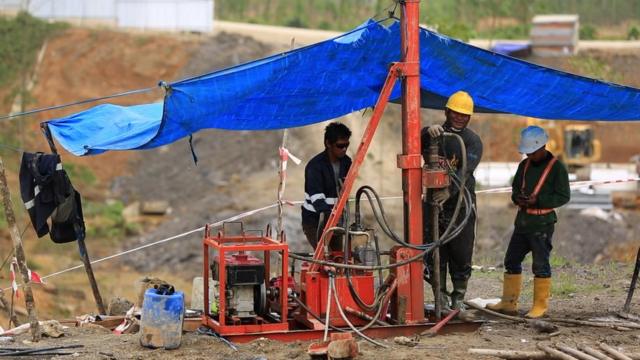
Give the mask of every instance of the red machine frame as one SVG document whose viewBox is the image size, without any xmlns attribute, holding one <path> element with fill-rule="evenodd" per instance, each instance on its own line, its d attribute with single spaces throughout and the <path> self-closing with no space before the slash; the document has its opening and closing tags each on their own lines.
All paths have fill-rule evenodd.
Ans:
<svg viewBox="0 0 640 360">
<path fill-rule="evenodd" d="M 342 192 L 326 224 L 324 232 L 336 226 L 346 204 L 374 134 L 381 119 L 391 93 L 398 78 L 402 78 L 402 114 L 403 154 L 397 156 L 397 166 L 402 169 L 405 237 L 411 245 L 419 245 L 423 244 L 422 223 L 422 159 L 420 134 L 421 130 L 420 113 L 421 104 L 420 93 L 419 26 L 419 0 L 402 0 L 401 35 L 402 61 L 392 64 L 380 95 L 374 108 L 373 114 L 366 129 L 348 174 L 344 182 Z M 407 323 L 419 323 L 425 321 L 424 308 L 423 263 L 419 261 L 395 269 L 398 284 L 393 303 L 397 306 L 391 310 Z M 324 245 L 321 240 L 317 245 L 314 258 L 320 260 L 324 258 Z M 404 249 L 398 252 L 407 259 L 415 255 L 420 251 L 411 249 Z M 313 263 L 309 272 L 319 271 L 318 265 Z M 329 233 L 324 238 L 332 238 Z"/>
<path fill-rule="evenodd" d="M 287 291 L 280 294 L 281 315 L 280 322 L 264 322 L 258 316 L 254 324 L 242 324 L 240 319 L 231 319 L 235 324 L 228 324 L 225 314 L 227 306 L 226 299 L 223 292 L 226 287 L 226 261 L 225 254 L 230 253 L 257 251 L 264 251 L 265 283 L 269 284 L 270 264 L 270 255 L 272 251 L 282 253 L 282 289 L 288 289 L 288 256 L 289 248 L 282 236 L 283 242 L 273 240 L 270 236 L 270 230 L 268 226 L 266 234 L 257 236 L 249 236 L 242 230 L 240 236 L 226 236 L 223 231 L 219 231 L 216 237 L 211 237 L 210 228 L 207 224 L 203 244 L 204 264 L 203 268 L 204 300 L 203 324 L 210 327 L 219 334 L 227 335 L 251 333 L 289 331 L 288 316 Z M 222 294 L 219 298 L 218 321 L 210 315 L 209 282 L 210 250 L 219 254 L 219 273 L 218 286 Z"/>
<path fill-rule="evenodd" d="M 391 64 L 388 74 L 343 186 L 342 191 L 326 223 L 323 236 L 317 245 L 314 255 L 314 260 L 325 260 L 324 239 L 329 239 L 333 236 L 327 232 L 336 226 L 346 204 L 368 149 L 397 80 L 402 80 L 402 119 L 403 153 L 397 156 L 397 165 L 402 171 L 405 240 L 414 245 L 423 245 L 423 223 L 422 205 L 423 185 L 420 112 L 421 104 L 420 91 L 419 0 L 396 0 L 401 6 L 401 61 Z M 219 235 L 217 239 L 210 238 L 208 227 L 204 242 L 205 262 L 204 270 L 205 278 L 205 313 L 203 323 L 233 341 L 244 342 L 261 337 L 267 337 L 282 341 L 308 340 L 321 338 L 324 326 L 303 313 L 297 321 L 308 328 L 301 330 L 287 326 L 287 300 L 286 291 L 280 292 L 282 308 L 281 322 L 276 324 L 238 326 L 226 325 L 224 321 L 218 322 L 209 316 L 208 291 L 208 248 L 213 247 L 221 251 L 255 250 L 259 251 L 276 250 L 283 252 L 283 290 L 288 288 L 287 258 L 288 248 L 286 244 L 263 238 L 260 245 L 226 245 Z M 429 323 L 424 314 L 423 261 L 416 261 L 393 269 L 392 293 L 388 310 L 393 318 L 390 326 L 373 326 L 363 331 L 367 336 L 384 337 L 414 334 L 433 327 L 435 323 Z M 312 261 L 305 272 L 305 278 L 318 280 L 316 284 L 300 284 L 300 294 L 303 302 L 317 310 L 327 293 L 326 282 L 319 279 L 327 277 L 326 268 Z M 418 255 L 420 250 L 403 247 L 394 247 L 391 252 L 391 262 L 400 262 Z M 458 331 L 476 330 L 477 323 L 454 323 L 442 332 L 454 329 Z M 343 286 L 338 286 L 337 293 L 348 293 Z M 335 281 L 340 284 L 344 275 L 337 274 Z M 448 321 L 449 317 L 438 324 L 436 328 Z M 221 305 L 220 313 L 225 313 Z M 221 280 L 220 288 L 225 287 Z"/>
</svg>

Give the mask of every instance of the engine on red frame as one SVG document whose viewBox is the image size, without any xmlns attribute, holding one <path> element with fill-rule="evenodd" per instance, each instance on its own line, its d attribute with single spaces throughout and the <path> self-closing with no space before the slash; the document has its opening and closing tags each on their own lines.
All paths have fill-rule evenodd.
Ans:
<svg viewBox="0 0 640 360">
<path fill-rule="evenodd" d="M 265 276 L 265 265 L 263 260 L 242 252 L 225 256 L 226 267 L 226 285 L 224 290 L 227 306 L 225 316 L 236 316 L 240 318 L 246 318 L 260 316 L 264 315 L 267 311 Z M 212 276 L 213 280 L 219 281 L 219 256 L 214 256 L 211 266 Z"/>
</svg>

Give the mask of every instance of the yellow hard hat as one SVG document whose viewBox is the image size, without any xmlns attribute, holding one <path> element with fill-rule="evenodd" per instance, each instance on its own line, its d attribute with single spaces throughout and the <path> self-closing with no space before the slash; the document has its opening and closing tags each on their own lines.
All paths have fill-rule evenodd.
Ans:
<svg viewBox="0 0 640 360">
<path fill-rule="evenodd" d="M 458 91 L 450 96 L 445 107 L 459 113 L 468 115 L 472 115 L 474 110 L 474 105 L 472 97 L 468 93 L 464 91 Z"/>
</svg>

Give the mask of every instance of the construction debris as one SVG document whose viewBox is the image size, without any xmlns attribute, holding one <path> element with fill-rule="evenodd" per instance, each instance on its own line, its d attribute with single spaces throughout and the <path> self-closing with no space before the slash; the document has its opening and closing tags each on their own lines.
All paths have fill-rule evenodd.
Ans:
<svg viewBox="0 0 640 360">
<path fill-rule="evenodd" d="M 404 336 L 399 336 L 394 338 L 394 342 L 397 344 L 405 346 L 413 347 L 419 344 L 419 339 L 415 338 L 411 338 Z"/>
<path fill-rule="evenodd" d="M 64 335 L 64 330 L 66 327 L 61 325 L 58 321 L 54 320 L 49 320 L 45 321 L 39 321 L 39 329 L 40 333 L 38 336 L 42 335 L 54 338 L 60 337 Z M 22 334 L 28 332 L 31 324 L 27 323 L 11 329 L 10 329 L 0 333 L 0 336 L 14 336 Z"/>
</svg>

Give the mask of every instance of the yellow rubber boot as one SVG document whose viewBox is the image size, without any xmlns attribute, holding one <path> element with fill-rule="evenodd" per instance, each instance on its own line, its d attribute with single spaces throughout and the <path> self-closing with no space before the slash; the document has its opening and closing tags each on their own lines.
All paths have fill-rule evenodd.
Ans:
<svg viewBox="0 0 640 360">
<path fill-rule="evenodd" d="M 518 300 L 520 295 L 522 284 L 522 274 L 511 274 L 505 273 L 504 275 L 503 294 L 500 302 L 494 305 L 487 305 L 486 308 L 491 310 L 510 315 L 517 315 L 518 311 Z"/>
<path fill-rule="evenodd" d="M 548 301 L 550 296 L 551 288 L 551 278 L 542 278 L 534 277 L 534 301 L 532 309 L 525 315 L 528 318 L 539 318 L 543 316 L 548 310 Z"/>
</svg>

